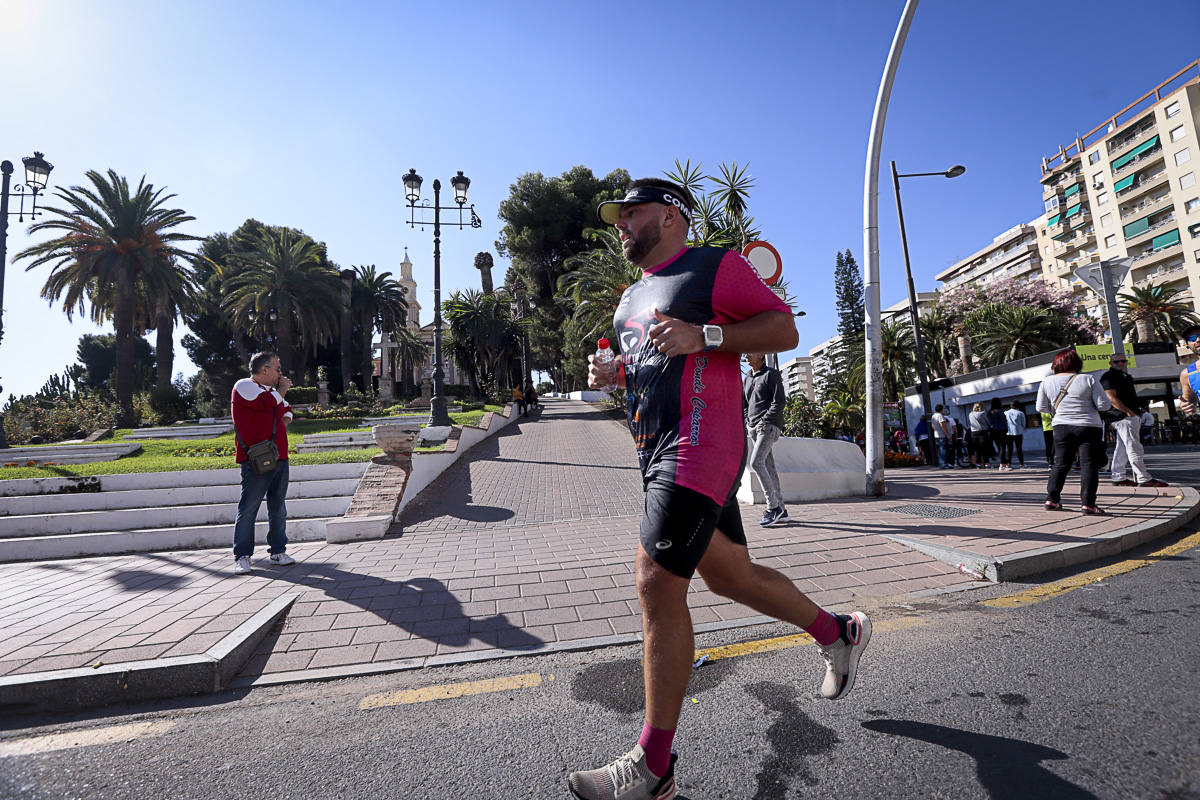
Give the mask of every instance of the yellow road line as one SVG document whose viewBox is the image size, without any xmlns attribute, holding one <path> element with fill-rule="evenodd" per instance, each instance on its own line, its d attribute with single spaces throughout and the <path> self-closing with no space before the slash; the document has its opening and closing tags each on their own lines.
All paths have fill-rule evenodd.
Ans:
<svg viewBox="0 0 1200 800">
<path fill-rule="evenodd" d="M 0 741 L 0 757 L 20 756 L 57 751 L 79 747 L 124 742 L 137 738 L 159 735 L 174 726 L 174 721 L 152 721 L 74 731 L 63 733 Z"/>
<path fill-rule="evenodd" d="M 479 694 L 535 687 L 541 685 L 543 680 L 539 673 L 527 673 L 508 677 L 440 685 L 414 689 L 368 695 L 359 702 L 359 709 L 361 710 L 455 698 Z"/>
<path fill-rule="evenodd" d="M 1200 533 L 1196 533 L 1146 556 L 1142 558 L 1129 559 L 1122 562 L 1028 589 L 1012 594 L 981 601 L 982 605 L 997 608 L 1013 608 L 1040 603 L 1087 585 L 1155 563 L 1165 557 L 1173 556 L 1200 545 Z"/>
<path fill-rule="evenodd" d="M 722 646 L 697 650 L 695 654 L 695 660 L 707 655 L 709 661 L 740 656 L 756 653 L 770 652 L 815 643 L 809 634 L 795 634 L 786 636 L 738 643 Z M 881 621 L 872 625 L 873 632 L 888 632 L 912 628 L 926 623 L 925 618 L 908 616 L 895 619 Z"/>
</svg>

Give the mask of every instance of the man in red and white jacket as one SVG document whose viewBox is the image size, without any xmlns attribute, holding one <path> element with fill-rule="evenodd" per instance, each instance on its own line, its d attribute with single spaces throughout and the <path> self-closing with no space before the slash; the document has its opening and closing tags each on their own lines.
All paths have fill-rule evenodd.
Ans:
<svg viewBox="0 0 1200 800">
<path fill-rule="evenodd" d="M 250 557 L 255 546 L 255 522 L 263 497 L 267 498 L 269 562 L 276 565 L 292 565 L 296 561 L 286 553 L 286 496 L 289 476 L 287 426 L 294 416 L 285 396 L 292 383 L 283 373 L 278 356 L 271 352 L 261 352 L 252 357 L 250 363 L 251 376 L 240 380 L 234 385 L 231 395 L 232 416 L 236 433 L 236 460 L 241 466 L 241 491 L 234 531 L 235 574 L 246 574 L 252 570 Z M 255 472 L 243 445 L 248 447 L 271 438 L 273 428 L 279 457 L 276 467 L 270 473 L 260 474 Z"/>
</svg>

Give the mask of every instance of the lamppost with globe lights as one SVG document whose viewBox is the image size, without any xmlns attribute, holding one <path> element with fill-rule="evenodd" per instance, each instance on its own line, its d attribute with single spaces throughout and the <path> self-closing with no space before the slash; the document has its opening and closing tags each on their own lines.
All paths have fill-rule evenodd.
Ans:
<svg viewBox="0 0 1200 800">
<path fill-rule="evenodd" d="M 444 427 L 452 425 L 443 391 L 444 371 L 442 367 L 442 331 L 440 273 L 440 241 L 441 227 L 440 212 L 458 210 L 459 221 L 446 223 L 461 229 L 465 227 L 480 228 L 483 223 L 476 213 L 473 204 L 466 207 L 467 193 L 470 181 L 460 170 L 450 179 L 457 207 L 440 207 L 441 180 L 433 180 L 434 199 L 431 206 L 428 200 L 420 202 L 420 190 L 423 179 L 413 168 L 402 177 L 405 195 L 410 211 L 409 226 L 414 227 L 429 224 L 427 220 L 416 216 L 416 209 L 433 210 L 434 243 L 434 368 L 429 427 Z M 470 211 L 470 220 L 464 220 L 464 206 Z"/>
<path fill-rule="evenodd" d="M 14 167 L 9 160 L 0 161 L 0 341 L 3 337 L 3 295 L 7 257 L 7 237 L 8 219 L 10 215 L 18 215 L 18 222 L 24 222 L 26 215 L 31 220 L 38 216 L 37 202 L 38 194 L 46 189 L 48 177 L 54 166 L 44 159 L 43 153 L 35 151 L 34 156 L 22 158 L 25 169 L 25 184 L 18 184 L 10 190 L 10 182 Z M 7 443 L 3 428 L 3 415 L 0 415 L 0 448 L 7 448 Z M 18 211 L 9 211 L 11 194 L 17 195 L 19 202 Z M 31 200 L 31 207 L 28 212 L 23 208 L 27 194 Z"/>
<path fill-rule="evenodd" d="M 524 384 L 531 381 L 528 362 L 528 341 L 524 323 L 526 312 L 527 285 L 519 276 L 513 281 L 512 291 L 516 301 L 516 309 L 521 327 L 520 333 L 521 381 L 521 388 L 524 392 Z"/>
</svg>

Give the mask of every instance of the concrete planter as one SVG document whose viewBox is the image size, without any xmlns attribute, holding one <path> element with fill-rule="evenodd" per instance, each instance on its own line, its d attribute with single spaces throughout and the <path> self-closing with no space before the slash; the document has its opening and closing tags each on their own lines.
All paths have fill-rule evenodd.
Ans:
<svg viewBox="0 0 1200 800">
<path fill-rule="evenodd" d="M 783 437 L 778 440 L 772 450 L 784 502 L 793 503 L 862 495 L 865 490 L 865 458 L 858 446 L 850 442 L 836 440 Z M 747 465 L 737 495 L 739 502 L 746 504 L 763 504 L 767 500 L 760 484 Z"/>
</svg>

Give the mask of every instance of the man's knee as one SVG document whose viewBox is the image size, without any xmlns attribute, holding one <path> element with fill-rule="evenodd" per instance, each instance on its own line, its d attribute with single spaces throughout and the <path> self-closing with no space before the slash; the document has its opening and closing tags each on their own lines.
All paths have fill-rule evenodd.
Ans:
<svg viewBox="0 0 1200 800">
<path fill-rule="evenodd" d="M 688 580 L 671 572 L 657 563 L 643 550 L 639 548 L 635 569 L 635 586 L 644 609 L 648 603 L 658 603 L 681 599 L 685 602 L 688 585 Z"/>
</svg>

